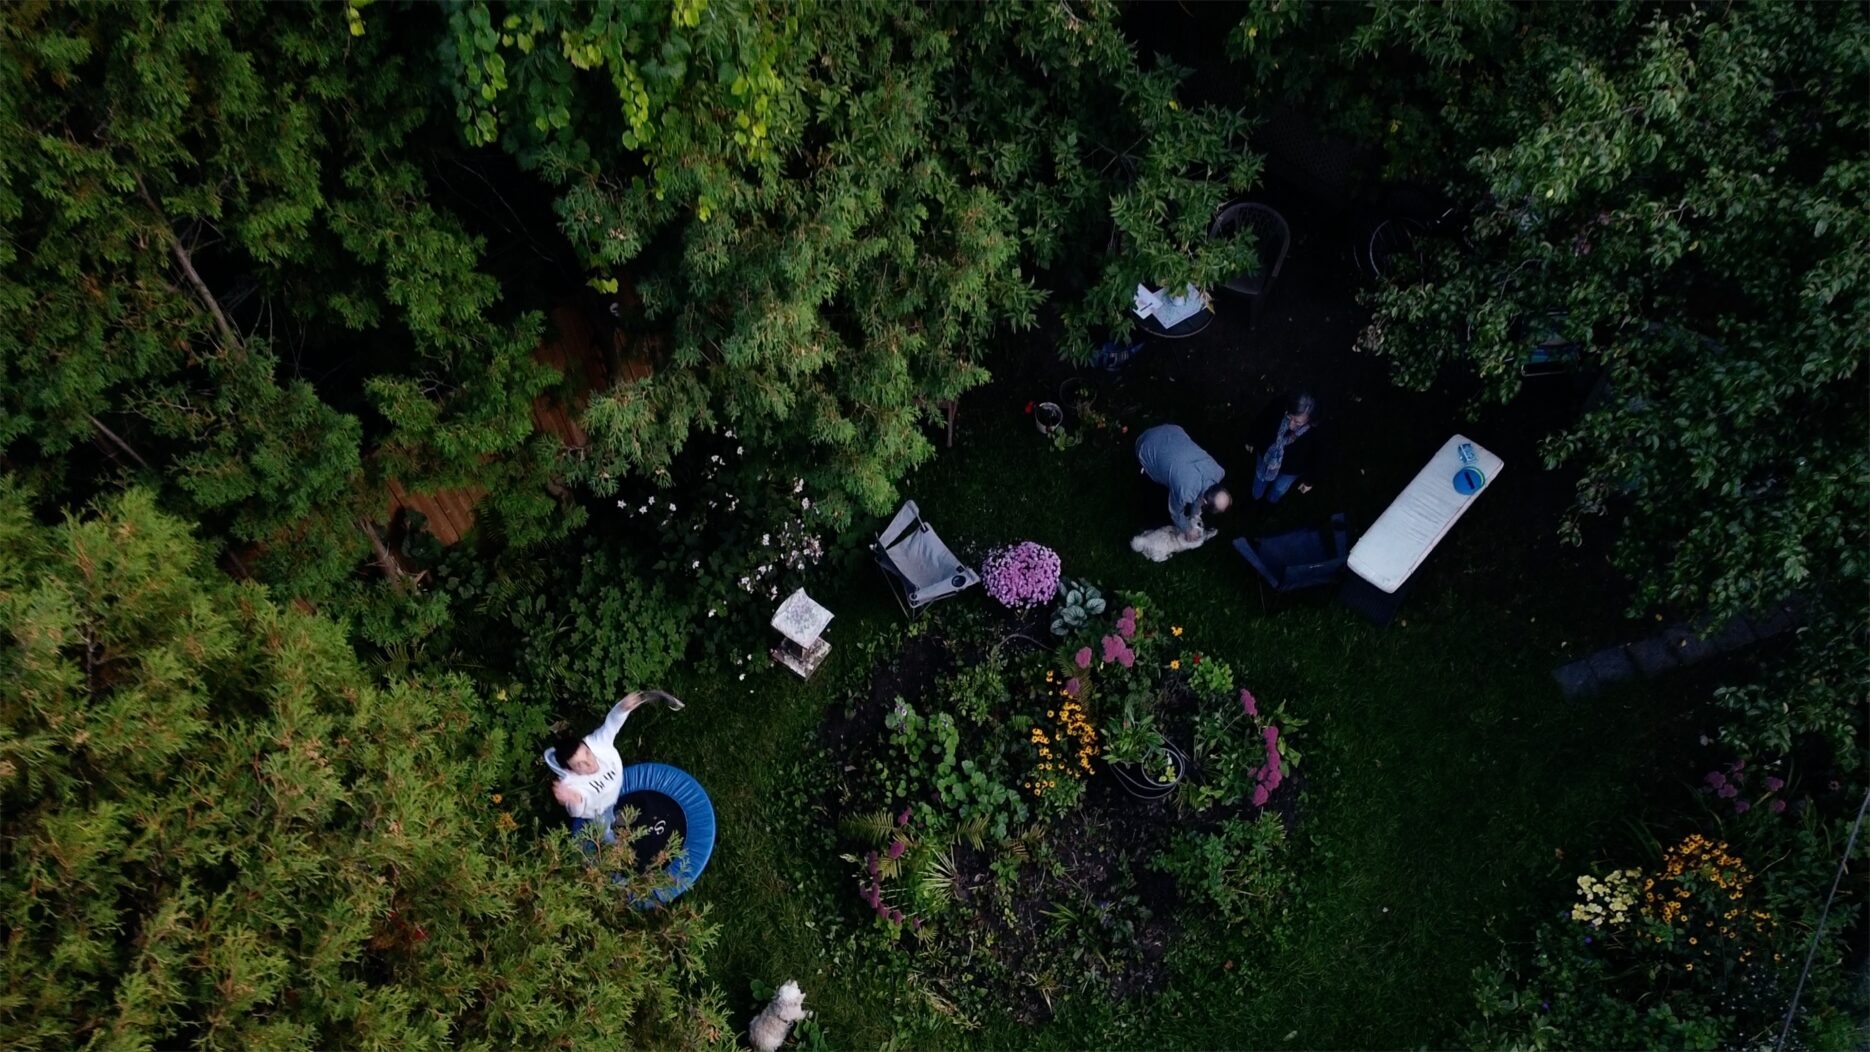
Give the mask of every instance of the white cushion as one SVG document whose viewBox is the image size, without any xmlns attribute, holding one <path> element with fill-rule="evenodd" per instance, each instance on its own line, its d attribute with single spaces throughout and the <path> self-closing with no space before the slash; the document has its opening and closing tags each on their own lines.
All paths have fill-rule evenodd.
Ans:
<svg viewBox="0 0 1870 1052">
<path fill-rule="evenodd" d="M 1476 443 L 1474 464 L 1486 477 L 1482 489 L 1466 496 L 1454 489 L 1454 476 L 1464 466 L 1457 451 L 1460 444 L 1471 441 L 1457 433 L 1444 444 L 1354 546 L 1347 561 L 1350 571 L 1387 593 L 1395 593 L 1408 579 L 1474 501 L 1497 481 L 1504 461 Z"/>
</svg>

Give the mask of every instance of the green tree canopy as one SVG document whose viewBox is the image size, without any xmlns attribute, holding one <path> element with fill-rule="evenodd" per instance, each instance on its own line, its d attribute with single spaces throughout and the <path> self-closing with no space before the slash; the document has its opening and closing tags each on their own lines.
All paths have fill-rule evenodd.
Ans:
<svg viewBox="0 0 1870 1052">
<path fill-rule="evenodd" d="M 554 375 L 531 358 L 541 325 L 536 312 L 497 321 L 498 284 L 479 269 L 482 244 L 440 205 L 423 163 L 433 69 L 384 37 L 351 37 L 340 6 L 270 9 L 217 4 L 12 5 L 0 12 L 0 305 L 10 320 L 0 333 L 0 447 L 13 462 L 83 498 L 93 480 L 69 469 L 76 445 L 97 438 L 138 478 L 160 485 L 164 500 L 238 546 L 260 545 L 262 575 L 303 595 L 324 596 L 372 551 L 364 525 L 382 519 L 390 477 L 416 490 L 476 482 L 490 489 L 496 520 L 522 541 L 556 529 L 565 519 L 542 490 L 553 449 L 533 432 L 529 403 Z M 360 370 L 305 370 L 304 361 L 318 357 L 366 361 Z M 341 372 L 362 379 L 318 388 L 319 374 Z"/>
<path fill-rule="evenodd" d="M 363 674 L 336 623 L 274 603 L 260 586 L 227 582 L 186 527 L 138 489 L 52 527 L 34 523 L 20 489 L 0 482 L 0 876 L 0 1042 L 11 1048 L 287 1048 L 538 1047 L 621 1041 L 639 1019 L 697 1010 L 680 992 L 713 931 L 686 907 L 644 913 L 561 838 L 543 843 L 522 830 L 492 792 L 510 742 L 481 728 L 471 688 L 458 677 L 376 686 Z M 683 1017 L 682 1030 L 702 1035 L 720 1021 L 708 1013 Z"/>
<path fill-rule="evenodd" d="M 1317 11 L 1270 3 L 1248 15 L 1234 41 L 1272 84 L 1271 61 L 1300 71 L 1285 89 L 1320 99 L 1358 91 L 1365 130 L 1386 136 L 1403 168 L 1433 175 L 1473 208 L 1465 239 L 1427 245 L 1422 264 L 1378 290 L 1360 348 L 1390 358 L 1401 384 L 1425 388 L 1452 366 L 1478 374 L 1492 399 L 1513 399 L 1533 343 L 1552 334 L 1577 343 L 1604 385 L 1578 421 L 1546 440 L 1546 461 L 1578 471 L 1578 497 L 1564 529 L 1575 538 L 1594 515 L 1617 519 L 1619 564 L 1638 585 L 1637 608 L 1720 618 L 1800 598 L 1809 617 L 1798 671 L 1764 691 L 1737 692 L 1755 742 L 1783 750 L 1798 730 L 1825 729 L 1854 759 L 1867 683 L 1859 656 L 1870 617 L 1870 522 L 1863 513 L 1870 474 L 1870 401 L 1863 372 L 1870 337 L 1870 218 L 1861 205 L 1870 179 L 1870 49 L 1861 6 L 1808 4 L 1689 7 L 1637 4 L 1520 8 L 1484 3 L 1443 9 L 1391 4 Z M 1462 163 L 1429 168 L 1422 146 Z"/>
<path fill-rule="evenodd" d="M 1245 268 L 1249 244 L 1206 241 L 1207 224 L 1230 190 L 1251 184 L 1258 164 L 1245 150 L 1243 118 L 1231 111 L 1183 109 L 1174 96 L 1180 70 L 1143 64 L 1120 33 L 1114 3 L 997 5 L 771 4 L 740 0 L 549 8 L 471 1 L 449 14 L 458 116 L 470 141 L 498 142 L 557 187 L 560 222 L 602 284 L 633 279 L 650 320 L 674 335 L 653 376 L 621 384 L 592 403 L 581 478 L 605 492 L 628 473 L 664 473 L 693 431 L 735 429 L 742 440 L 800 465 L 834 521 L 887 508 L 897 479 L 934 452 L 922 429 L 938 404 L 985 380 L 989 340 L 1006 327 L 1031 327 L 1048 290 L 1065 289 L 1066 349 L 1087 352 L 1099 327 L 1122 324 L 1134 284 L 1209 283 Z"/>
</svg>

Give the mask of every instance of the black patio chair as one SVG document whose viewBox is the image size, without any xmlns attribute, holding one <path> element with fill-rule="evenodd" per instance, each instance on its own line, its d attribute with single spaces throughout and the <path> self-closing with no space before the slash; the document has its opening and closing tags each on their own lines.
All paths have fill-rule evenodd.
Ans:
<svg viewBox="0 0 1870 1052">
<path fill-rule="evenodd" d="M 1251 324 L 1256 324 L 1263 301 L 1269 296 L 1289 250 L 1291 238 L 1289 225 L 1282 215 L 1268 205 L 1250 202 L 1236 202 L 1223 208 L 1210 226 L 1210 238 L 1229 237 L 1244 228 L 1250 228 L 1255 235 L 1260 265 L 1253 271 L 1240 275 L 1222 284 L 1222 288 L 1252 300 Z"/>
<path fill-rule="evenodd" d="M 1276 593 L 1285 593 L 1333 584 L 1343 572 L 1348 559 L 1349 547 L 1345 516 L 1340 513 L 1332 516 L 1327 526 L 1303 528 L 1276 535 L 1250 539 L 1243 537 L 1235 540 L 1232 545 Z"/>
</svg>

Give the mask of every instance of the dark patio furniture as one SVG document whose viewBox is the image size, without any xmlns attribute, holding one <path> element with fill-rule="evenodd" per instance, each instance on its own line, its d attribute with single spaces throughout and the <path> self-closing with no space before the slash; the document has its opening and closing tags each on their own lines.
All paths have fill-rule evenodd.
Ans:
<svg viewBox="0 0 1870 1052">
<path fill-rule="evenodd" d="M 1289 250 L 1291 238 L 1289 225 L 1280 213 L 1266 205 L 1249 202 L 1238 202 L 1226 206 L 1215 218 L 1209 232 L 1211 238 L 1229 237 L 1243 229 L 1251 229 L 1255 235 L 1259 261 L 1257 269 L 1223 283 L 1222 288 L 1252 299 L 1251 324 L 1256 323 L 1263 301 L 1269 296 Z"/>
<path fill-rule="evenodd" d="M 1277 594 L 1333 584 L 1342 573 L 1348 558 L 1349 546 L 1344 514 L 1333 515 L 1326 527 L 1299 529 L 1276 535 L 1250 539 L 1243 537 L 1235 540 L 1232 545 Z"/>
</svg>

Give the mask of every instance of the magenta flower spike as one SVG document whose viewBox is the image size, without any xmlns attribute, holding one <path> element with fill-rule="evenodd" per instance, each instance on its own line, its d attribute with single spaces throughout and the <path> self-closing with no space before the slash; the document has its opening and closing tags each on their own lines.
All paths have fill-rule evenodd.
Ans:
<svg viewBox="0 0 1870 1052">
<path fill-rule="evenodd" d="M 1277 740 L 1279 732 L 1277 726 L 1269 726 L 1264 729 L 1263 734 L 1265 740 L 1269 746 L 1273 745 Z"/>
<path fill-rule="evenodd" d="M 1246 715 L 1257 717 L 1259 715 L 1256 700 L 1249 690 L 1243 688 L 1240 692 L 1240 700 L 1243 711 Z"/>
<path fill-rule="evenodd" d="M 1785 784 L 1784 780 L 1778 777 L 1769 775 L 1764 780 L 1766 788 L 1770 791 L 1777 791 L 1783 788 Z"/>
<path fill-rule="evenodd" d="M 1081 669 L 1088 669 L 1093 659 L 1093 650 L 1088 646 L 1081 648 L 1075 655 L 1074 660 L 1077 667 Z"/>
<path fill-rule="evenodd" d="M 1255 787 L 1252 796 L 1252 804 L 1257 807 L 1263 807 L 1268 801 L 1270 794 L 1268 789 L 1263 785 Z"/>
</svg>

